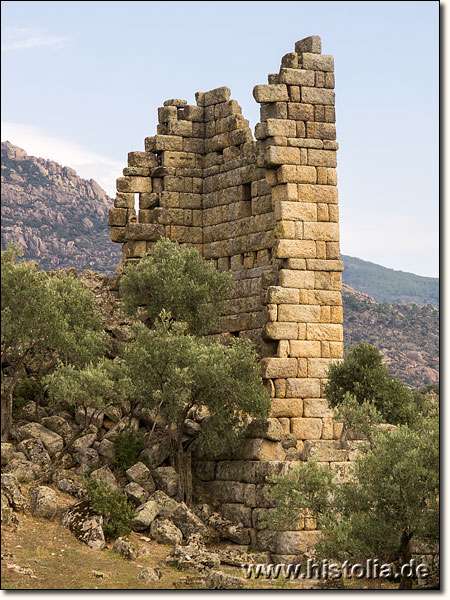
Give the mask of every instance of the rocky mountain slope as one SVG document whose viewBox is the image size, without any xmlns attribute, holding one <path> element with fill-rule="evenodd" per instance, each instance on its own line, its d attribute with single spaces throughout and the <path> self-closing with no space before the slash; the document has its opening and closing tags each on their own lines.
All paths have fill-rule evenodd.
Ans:
<svg viewBox="0 0 450 600">
<path fill-rule="evenodd" d="M 106 273 L 113 273 L 120 259 L 120 247 L 109 241 L 109 229 L 107 225 L 108 210 L 112 205 L 112 201 L 95 181 L 80 179 L 74 170 L 45 159 L 28 156 L 26 152 L 8 142 L 1 142 L 2 204 L 2 230 L 1 241 L 2 249 L 11 241 L 18 242 L 22 245 L 26 258 L 36 260 L 41 268 L 48 270 L 69 267 L 94 269 Z"/>
<path fill-rule="evenodd" d="M 391 374 L 413 386 L 439 382 L 439 310 L 431 305 L 425 306 L 398 303 L 392 304 L 376 302 L 373 298 L 343 283 L 344 325 L 344 340 L 345 346 L 365 341 L 374 345 L 380 350 Z"/>
</svg>

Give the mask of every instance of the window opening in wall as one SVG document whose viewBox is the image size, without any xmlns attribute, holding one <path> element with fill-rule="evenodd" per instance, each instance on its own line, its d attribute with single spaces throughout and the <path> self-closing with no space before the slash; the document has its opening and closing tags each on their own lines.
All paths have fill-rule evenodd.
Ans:
<svg viewBox="0 0 450 600">
<path fill-rule="evenodd" d="M 134 193 L 134 208 L 137 216 L 139 213 L 139 193 Z"/>
<path fill-rule="evenodd" d="M 249 201 L 251 200 L 251 183 L 248 183 L 243 185 L 243 199 Z"/>
</svg>

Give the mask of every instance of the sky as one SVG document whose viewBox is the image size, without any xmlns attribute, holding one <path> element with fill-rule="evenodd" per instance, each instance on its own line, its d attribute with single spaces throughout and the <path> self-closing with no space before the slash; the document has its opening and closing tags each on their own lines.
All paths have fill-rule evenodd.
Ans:
<svg viewBox="0 0 450 600">
<path fill-rule="evenodd" d="M 2 138 L 25 149 L 31 155 L 48 158 L 76 169 L 80 176 L 97 180 L 111 196 L 131 150 L 142 150 L 145 137 L 156 133 L 157 109 L 168 98 L 182 98 L 195 105 L 194 93 L 228 85 L 253 128 L 259 119 L 259 106 L 252 97 L 253 85 L 267 82 L 267 74 L 278 72 L 282 55 L 294 50 L 295 41 L 310 35 L 322 36 L 322 52 L 335 57 L 341 252 L 393 268 L 428 276 L 439 276 L 439 3 L 434 1 L 394 2 L 319 1 L 307 2 L 40 2 L 2 1 Z"/>
</svg>

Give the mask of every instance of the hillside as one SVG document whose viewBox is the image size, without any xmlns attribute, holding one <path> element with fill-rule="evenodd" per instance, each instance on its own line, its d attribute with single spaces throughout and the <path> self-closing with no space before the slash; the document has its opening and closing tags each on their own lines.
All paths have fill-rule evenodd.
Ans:
<svg viewBox="0 0 450 600">
<path fill-rule="evenodd" d="M 343 289 L 344 321 L 344 342 L 346 346 L 357 343 L 363 340 L 378 347 L 391 374 L 413 386 L 439 382 L 439 310 L 431 306 L 379 303 L 366 294 L 356 291 L 344 284 Z"/>
<path fill-rule="evenodd" d="M 394 303 L 399 300 L 404 303 L 411 303 L 423 305 L 430 304 L 434 306 L 439 306 L 439 278 L 424 277 L 409 273 L 384 267 L 368 261 L 353 257 L 341 255 L 345 268 L 343 274 L 343 282 L 355 289 L 370 295 L 378 302 L 385 302 Z"/>
<path fill-rule="evenodd" d="M 7 142 L 1 142 L 2 176 L 2 225 L 1 246 L 3 250 L 10 241 L 20 242 L 25 251 L 25 258 L 34 260 L 45 270 L 72 267 L 81 270 L 87 268 L 110 274 L 114 272 L 120 259 L 120 247 L 110 242 L 107 222 L 108 210 L 112 205 L 112 201 L 95 181 L 80 179 L 74 170 L 51 161 L 30 156 L 23 150 Z"/>
</svg>

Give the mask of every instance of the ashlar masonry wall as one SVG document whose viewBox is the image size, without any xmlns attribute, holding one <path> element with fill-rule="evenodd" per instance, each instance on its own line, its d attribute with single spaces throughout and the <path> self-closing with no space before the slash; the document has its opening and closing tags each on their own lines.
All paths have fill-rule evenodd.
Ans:
<svg viewBox="0 0 450 600">
<path fill-rule="evenodd" d="M 306 519 L 300 543 L 297 533 L 270 544 L 260 522 L 260 512 L 268 508 L 263 496 L 266 477 L 296 465 L 295 460 L 314 457 L 345 473 L 351 452 L 339 448 L 340 425 L 333 422 L 323 393 L 329 363 L 343 356 L 341 270 L 339 243 L 334 80 L 333 56 L 322 55 L 320 37 L 312 36 L 295 43 L 295 51 L 283 56 L 279 73 L 268 75 L 268 84 L 255 86 L 253 96 L 260 105 L 261 120 L 255 127 L 255 140 L 240 107 L 226 87 L 196 94 L 196 106 L 181 100 L 167 100 L 158 111 L 157 135 L 145 139 L 145 152 L 129 152 L 127 168 L 117 182 L 117 194 L 109 218 L 112 241 L 122 243 L 122 264 L 138 261 L 161 236 L 194 247 L 220 270 L 231 271 L 234 284 L 228 310 L 214 332 L 222 337 L 241 336 L 251 338 L 260 352 L 266 384 L 272 398 L 272 414 L 267 427 L 255 432 L 245 443 L 239 461 L 200 461 L 195 469 L 202 486 L 225 506 L 223 513 L 244 523 L 253 544 L 262 549 L 268 545 L 279 554 L 296 554 L 285 550 L 314 537 L 314 527 Z M 296 452 L 286 446 L 282 436 L 289 433 L 296 437 Z M 139 214 L 134 210 L 136 194 L 139 198 Z"/>
</svg>

